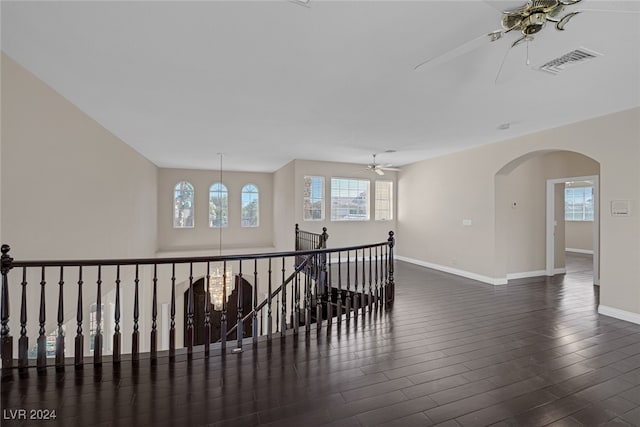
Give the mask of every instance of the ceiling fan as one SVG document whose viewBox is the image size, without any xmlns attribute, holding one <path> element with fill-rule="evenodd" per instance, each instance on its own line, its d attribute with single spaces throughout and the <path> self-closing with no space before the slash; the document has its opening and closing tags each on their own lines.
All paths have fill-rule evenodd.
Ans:
<svg viewBox="0 0 640 427">
<path fill-rule="evenodd" d="M 524 5 L 502 11 L 501 28 L 482 35 L 442 54 L 430 58 L 416 65 L 414 69 L 418 69 L 427 66 L 431 67 L 441 64 L 478 48 L 488 43 L 494 42 L 500 39 L 506 34 L 512 32 L 521 32 L 520 37 L 511 44 L 510 49 L 524 42 L 532 41 L 535 35 L 545 27 L 547 22 L 554 23 L 557 31 L 564 31 L 567 23 L 577 15 L 583 12 L 640 13 L 640 11 L 630 10 L 583 9 L 570 11 L 566 11 L 567 8 L 581 2 L 583 0 L 528 0 Z"/>
<path fill-rule="evenodd" d="M 373 162 L 367 165 L 367 170 L 374 172 L 379 175 L 382 176 L 384 175 L 384 171 L 399 171 L 402 169 L 391 167 L 393 165 L 389 164 L 385 164 L 383 165 L 376 162 L 376 158 L 377 154 L 373 154 Z"/>
</svg>

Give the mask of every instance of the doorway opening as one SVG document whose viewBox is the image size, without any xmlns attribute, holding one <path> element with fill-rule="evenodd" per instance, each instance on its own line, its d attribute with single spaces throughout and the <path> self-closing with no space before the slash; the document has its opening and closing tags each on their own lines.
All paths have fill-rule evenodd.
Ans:
<svg viewBox="0 0 640 427">
<path fill-rule="evenodd" d="M 546 276 L 552 276 L 559 273 L 586 274 L 591 273 L 594 285 L 599 285 L 599 176 L 595 175 L 585 176 L 560 178 L 547 180 L 546 191 Z M 590 271 L 587 264 L 591 264 Z"/>
</svg>

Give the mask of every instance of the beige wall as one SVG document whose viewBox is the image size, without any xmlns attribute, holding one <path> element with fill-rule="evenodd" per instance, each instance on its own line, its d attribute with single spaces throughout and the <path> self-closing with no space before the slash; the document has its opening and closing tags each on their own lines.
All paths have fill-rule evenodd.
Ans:
<svg viewBox="0 0 640 427">
<path fill-rule="evenodd" d="M 404 167 L 398 179 L 398 213 L 397 254 L 403 256 L 437 265 L 458 269 L 489 277 L 493 275 L 494 221 L 494 175 L 498 168 L 493 168 L 490 162 L 488 167 L 483 163 L 486 158 L 479 158 L 472 149 L 458 154 L 415 163 Z M 472 226 L 462 226 L 463 219 L 472 220 Z"/>
<path fill-rule="evenodd" d="M 54 258 L 80 258 L 135 257 L 152 256 L 156 249 L 156 191 L 157 169 L 154 165 L 9 58 L 3 55 L 2 68 L 2 190 L 2 219 L 3 241 L 11 245 L 15 259 Z"/>
<path fill-rule="evenodd" d="M 0 243 L 4 242 L 2 232 L 2 196 L 1 192 L 2 184 L 2 142 L 3 138 L 2 127 L 3 120 L 2 111 L 2 102 L 0 102 Z M 4 72 L 4 67 L 2 66 L 5 57 L 4 54 L 0 54 L 0 100 L 3 99 L 3 91 L 2 76 Z"/>
<path fill-rule="evenodd" d="M 222 181 L 229 193 L 229 226 L 224 228 L 211 228 L 208 223 L 209 201 L 209 187 L 220 180 L 220 172 L 215 170 L 170 169 L 160 168 L 158 175 L 158 230 L 158 242 L 160 252 L 177 251 L 212 250 L 218 253 L 221 230 L 223 249 L 252 248 L 273 249 L 273 229 L 274 225 L 273 214 L 273 174 L 269 173 L 223 172 Z M 175 186 L 179 181 L 188 181 L 194 185 L 195 193 L 195 224 L 193 228 L 178 229 L 173 227 L 173 194 Z M 245 184 L 253 184 L 259 189 L 259 227 L 241 227 L 241 191 Z"/>
<path fill-rule="evenodd" d="M 329 236 L 327 247 L 337 247 L 353 245 L 364 243 L 374 243 L 388 239 L 388 232 L 397 228 L 397 214 L 391 221 L 375 221 L 373 196 L 376 180 L 392 181 L 394 196 L 397 201 L 397 172 L 387 171 L 383 177 L 366 170 L 364 165 L 360 164 L 325 162 L 302 160 L 295 160 L 294 183 L 294 201 L 295 223 L 299 224 L 301 229 L 320 233 L 323 227 L 327 227 Z M 331 177 L 366 179 L 370 180 L 370 221 L 330 221 Z M 303 194 L 304 176 L 325 176 L 325 219 L 321 221 L 303 221 Z M 394 209 L 397 204 L 394 200 Z"/>
<path fill-rule="evenodd" d="M 506 274 L 523 274 L 529 272 L 539 272 L 546 269 L 546 180 L 551 179 L 599 175 L 599 164 L 594 160 L 575 152 L 559 151 L 528 158 L 515 168 L 508 167 L 497 175 L 506 175 L 502 189 L 496 188 L 496 196 L 502 191 L 501 197 L 506 201 L 496 204 L 496 211 L 502 209 L 506 210 L 506 229 L 507 249 Z M 556 232 L 555 269 L 564 269 L 565 228 L 564 213 L 564 184 L 558 184 L 556 190 L 556 205 L 555 219 L 557 223 Z"/>
<path fill-rule="evenodd" d="M 294 174 L 295 170 L 295 160 L 289 163 L 275 172 L 273 177 L 274 187 L 274 245 L 277 251 L 288 251 L 294 249 L 295 236 L 293 231 L 296 223 L 295 214 L 293 207 L 296 203 Z"/>
<path fill-rule="evenodd" d="M 507 266 L 505 271 L 510 274 L 544 270 L 546 262 L 545 254 L 546 192 L 546 181 L 544 177 L 544 156 L 540 156 L 528 160 L 511 172 L 507 177 L 506 197 L 509 202 L 508 223 L 504 226 L 508 227 Z M 503 206 L 496 205 L 496 211 Z"/>
<path fill-rule="evenodd" d="M 634 313 L 640 313 L 640 270 L 638 266 L 640 257 L 640 218 L 637 213 L 640 190 L 640 107 L 625 111 L 521 137 L 434 159 L 427 160 L 405 167 L 399 178 L 398 243 L 398 254 L 415 260 L 457 268 L 491 280 L 505 278 L 508 246 L 500 240 L 505 238 L 506 233 L 499 220 L 505 212 L 496 212 L 496 202 L 501 200 L 495 189 L 500 185 L 496 173 L 509 163 L 528 154 L 562 150 L 579 152 L 600 163 L 601 251 L 601 304 Z M 627 218 L 613 217 L 609 214 L 610 201 L 619 199 L 631 201 L 635 214 Z M 472 227 L 463 227 L 461 221 L 465 218 L 474 220 Z"/>
<path fill-rule="evenodd" d="M 586 221 L 567 221 L 565 224 L 566 231 L 565 236 L 565 248 L 570 249 L 577 249 L 583 251 L 593 251 L 593 223 Z"/>
<path fill-rule="evenodd" d="M 12 60 L 2 55 L 2 156 L 1 160 L 2 242 L 10 244 L 13 257 L 20 260 L 35 259 L 152 257 L 156 251 L 156 199 L 157 167 L 151 163 Z M 57 308 L 59 271 L 48 268 L 46 278 L 46 333 L 54 331 Z M 39 271 L 31 271 L 27 278 L 28 328 L 30 336 L 36 337 L 39 300 Z M 65 319 L 72 319 L 66 330 L 74 332 L 77 269 L 65 269 Z M 15 337 L 19 329 L 20 292 L 15 292 L 21 279 L 19 271 L 14 269 L 9 276 L 10 283 L 11 331 Z M 96 300 L 96 272 L 88 268 L 84 272 L 84 318 L 89 319 L 89 304 Z M 123 317 L 131 315 L 132 270 L 122 271 L 123 291 Z M 103 276 L 103 299 L 114 287 L 114 278 L 106 271 Z M 123 325 L 123 333 L 131 332 L 131 322 Z M 141 316 L 145 316 L 146 304 L 141 310 Z M 68 333 L 69 341 L 75 334 Z"/>
<path fill-rule="evenodd" d="M 242 249 L 256 251 L 261 250 L 279 250 L 286 251 L 294 249 L 294 227 L 297 222 L 301 229 L 320 233 L 323 227 L 327 227 L 330 237 L 328 245 L 334 247 L 386 240 L 389 230 L 396 230 L 396 221 L 375 221 L 373 193 L 376 179 L 393 181 L 396 188 L 396 172 L 387 172 L 383 178 L 364 170 L 364 165 L 300 160 L 294 160 L 273 173 L 223 172 L 223 181 L 229 191 L 229 227 L 223 229 L 223 253 L 232 253 Z M 159 249 L 162 255 L 173 255 L 179 253 L 204 254 L 211 250 L 217 251 L 219 244 L 219 229 L 208 228 L 208 190 L 210 185 L 219 181 L 219 171 L 160 168 L 158 179 L 158 233 Z M 370 213 L 371 221 L 330 221 L 330 177 L 365 178 L 371 181 Z M 182 179 L 191 182 L 195 188 L 195 227 L 191 229 L 174 229 L 172 220 L 173 188 Z M 325 221 L 303 221 L 303 182 L 306 175 L 325 177 Z M 256 184 L 260 191 L 260 228 L 240 228 L 240 194 L 242 186 L 248 183 Z"/>
</svg>

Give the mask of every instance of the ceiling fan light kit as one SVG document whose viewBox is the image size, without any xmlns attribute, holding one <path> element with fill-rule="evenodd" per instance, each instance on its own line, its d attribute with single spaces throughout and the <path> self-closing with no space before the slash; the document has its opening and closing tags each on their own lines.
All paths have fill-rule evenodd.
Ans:
<svg viewBox="0 0 640 427">
<path fill-rule="evenodd" d="M 537 12 L 539 13 L 534 13 L 528 16 L 524 17 L 520 24 L 522 28 L 521 31 L 524 35 L 530 35 L 538 33 L 539 31 L 543 29 L 546 23 L 546 14 L 541 12 Z"/>
<path fill-rule="evenodd" d="M 583 0 L 528 0 L 524 5 L 502 11 L 501 28 L 484 34 L 442 54 L 430 58 L 415 66 L 414 70 L 426 65 L 437 66 L 458 56 L 465 54 L 482 46 L 483 41 L 491 43 L 500 39 L 506 34 L 516 31 L 521 33 L 520 37 L 511 44 L 512 48 L 524 42 L 533 41 L 536 34 L 543 30 L 547 22 L 555 23 L 555 28 L 559 31 L 564 31 L 568 22 L 577 15 L 584 12 L 603 12 L 640 14 L 637 10 L 610 10 L 584 9 L 565 12 L 567 8 L 581 2 Z"/>
<path fill-rule="evenodd" d="M 557 30 L 563 31 L 566 24 L 571 18 L 580 12 L 576 11 L 560 17 L 564 11 L 566 6 L 570 6 L 580 2 L 582 0 L 530 0 L 524 5 L 514 9 L 503 11 L 503 17 L 501 23 L 504 33 L 512 31 L 520 31 L 522 36 L 511 45 L 513 47 L 525 41 L 529 41 L 533 40 L 533 35 L 537 34 L 545 27 L 547 22 L 555 22 Z M 490 32 L 491 41 L 495 41 L 493 36 Z"/>
<path fill-rule="evenodd" d="M 368 164 L 366 170 L 372 171 L 376 173 L 377 175 L 381 176 L 385 175 L 384 171 L 400 171 L 401 169 L 393 167 L 391 164 L 387 164 L 383 165 L 376 162 L 376 158 L 377 154 L 373 154 L 373 159 L 372 163 Z M 391 153 L 396 152 L 396 150 L 387 150 L 386 153 Z"/>
</svg>

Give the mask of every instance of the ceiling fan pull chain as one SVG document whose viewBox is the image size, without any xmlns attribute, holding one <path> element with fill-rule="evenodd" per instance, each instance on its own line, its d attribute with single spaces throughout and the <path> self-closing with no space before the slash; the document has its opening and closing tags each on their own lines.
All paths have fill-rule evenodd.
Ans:
<svg viewBox="0 0 640 427">
<path fill-rule="evenodd" d="M 529 66 L 530 66 L 529 49 L 529 40 L 527 40 L 526 49 L 527 47 L 526 54 L 526 65 Z"/>
</svg>

